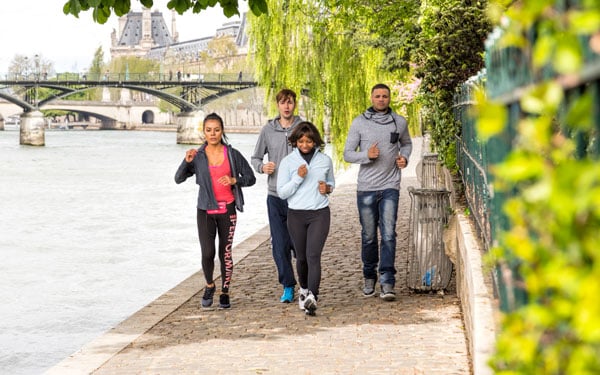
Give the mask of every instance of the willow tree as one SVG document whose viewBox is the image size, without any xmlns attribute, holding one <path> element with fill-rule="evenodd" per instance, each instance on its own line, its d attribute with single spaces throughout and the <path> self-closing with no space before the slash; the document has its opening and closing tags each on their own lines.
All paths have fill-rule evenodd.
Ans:
<svg viewBox="0 0 600 375">
<path fill-rule="evenodd" d="M 386 74 L 378 69 L 382 56 L 381 50 L 369 46 L 361 41 L 371 38 L 364 25 L 356 21 L 360 15 L 356 13 L 356 8 L 346 6 L 340 1 L 335 2 L 312 0 L 305 1 L 281 0 L 267 0 L 269 17 L 250 17 L 250 38 L 254 52 L 255 76 L 259 83 L 267 89 L 267 99 L 273 104 L 272 95 L 281 88 L 289 88 L 304 95 L 303 105 L 307 118 L 322 130 L 328 128 L 336 153 L 336 160 L 341 162 L 341 152 L 352 118 L 363 112 L 368 104 L 369 90 L 372 85 L 387 78 Z"/>
</svg>

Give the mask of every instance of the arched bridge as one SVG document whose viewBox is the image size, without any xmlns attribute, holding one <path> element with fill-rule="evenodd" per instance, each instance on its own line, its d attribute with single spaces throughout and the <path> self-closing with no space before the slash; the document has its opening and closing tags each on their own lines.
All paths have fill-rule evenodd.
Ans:
<svg viewBox="0 0 600 375">
<path fill-rule="evenodd" d="M 166 101 L 178 108 L 183 112 L 193 112 L 200 109 L 202 105 L 230 93 L 253 87 L 258 84 L 250 77 L 244 77 L 241 73 L 223 74 L 162 74 L 142 73 L 82 74 L 64 73 L 49 78 L 42 74 L 18 75 L 9 75 L 0 80 L 0 97 L 23 108 L 23 112 L 31 112 L 51 101 L 64 98 L 75 93 L 98 87 L 119 88 L 128 89 L 152 95 Z M 11 90 L 1 90 L 4 88 L 11 88 Z"/>
</svg>

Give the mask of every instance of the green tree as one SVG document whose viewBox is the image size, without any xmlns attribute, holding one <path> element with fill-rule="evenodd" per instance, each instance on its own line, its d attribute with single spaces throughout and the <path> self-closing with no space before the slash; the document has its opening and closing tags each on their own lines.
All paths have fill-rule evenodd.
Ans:
<svg viewBox="0 0 600 375">
<path fill-rule="evenodd" d="M 113 12 L 119 17 L 128 13 L 131 8 L 131 0 L 68 0 L 63 7 L 63 12 L 78 17 L 81 12 L 91 10 L 93 19 L 97 23 L 104 24 L 109 19 Z M 239 5 L 237 0 L 170 0 L 167 5 L 168 9 L 177 11 L 180 15 L 190 10 L 194 13 L 199 13 L 207 8 L 216 6 L 218 4 L 223 9 L 223 14 L 227 17 L 231 17 L 235 15 L 239 15 Z M 258 16 L 267 12 L 266 0 L 248 0 L 248 5 L 252 13 Z M 145 8 L 152 8 L 153 4 L 153 0 L 138 0 Z"/>
<path fill-rule="evenodd" d="M 370 87 L 381 80 L 391 84 L 390 75 L 379 69 L 382 58 L 381 51 L 360 42 L 371 37 L 362 23 L 356 22 L 362 15 L 342 2 L 312 0 L 308 1 L 268 0 L 269 17 L 250 17 L 250 39 L 253 44 L 255 67 L 255 78 L 267 91 L 267 101 L 273 104 L 273 93 L 284 87 L 292 89 L 298 93 L 306 93 L 308 100 L 302 100 L 301 104 L 308 118 L 323 130 L 328 128 L 331 140 L 335 147 L 337 160 L 341 162 L 341 152 L 351 120 L 367 108 Z M 276 111 L 272 105 L 271 114 Z"/>
<path fill-rule="evenodd" d="M 98 81 L 102 79 L 104 75 L 105 69 L 104 54 L 103 50 L 100 45 L 95 52 L 93 59 L 90 66 L 88 70 L 88 79 Z M 91 100 L 100 100 L 102 93 L 102 88 L 96 88 L 94 89 L 90 89 L 91 92 L 89 96 Z"/>
<path fill-rule="evenodd" d="M 267 4 L 270 11 L 269 17 L 251 17 L 251 40 L 254 44 L 258 81 L 268 89 L 286 86 L 298 90 L 307 89 L 310 97 L 309 115 L 319 123 L 327 119 L 334 144 L 341 146 L 353 117 L 357 115 L 369 104 L 368 89 L 379 81 L 387 83 L 398 92 L 394 96 L 412 100 L 415 87 L 421 81 L 418 98 L 421 107 L 408 107 L 408 102 L 399 103 L 404 114 L 410 110 L 413 134 L 417 134 L 414 118 L 425 118 L 427 128 L 431 131 L 434 145 L 448 166 L 455 169 L 454 140 L 459 131 L 453 116 L 452 106 L 454 91 L 468 77 L 479 71 L 483 65 L 483 42 L 490 28 L 485 13 L 485 1 L 471 2 L 438 0 L 423 2 L 413 0 L 398 2 L 383 2 L 372 0 L 313 0 L 304 2 L 289 0 L 269 0 Z"/>
<path fill-rule="evenodd" d="M 127 80 L 148 79 L 159 74 L 160 70 L 160 62 L 155 60 L 137 57 L 135 56 L 124 56 L 112 59 L 108 65 L 108 70 L 110 73 L 111 79 Z M 113 100 L 117 100 L 120 94 L 120 90 L 115 89 L 111 89 L 111 97 Z M 142 97 L 142 93 L 138 92 L 132 92 L 132 97 Z"/>
<path fill-rule="evenodd" d="M 94 77 L 93 79 L 100 80 L 105 69 L 104 54 L 103 50 L 100 45 L 95 52 L 94 56 L 88 71 L 89 75 Z"/>
<path fill-rule="evenodd" d="M 207 54 L 202 54 L 203 50 L 201 54 L 201 58 L 205 58 L 207 63 L 212 67 L 218 66 L 218 71 L 226 73 L 231 73 L 235 61 L 235 57 L 238 53 L 238 49 L 232 37 L 227 36 L 213 38 L 208 44 Z"/>
<path fill-rule="evenodd" d="M 420 29 L 416 39 L 411 59 L 414 63 L 416 76 L 421 79 L 420 91 L 418 99 L 422 104 L 425 127 L 431 134 L 434 147 L 447 167 L 454 170 L 456 166 L 455 138 L 460 132 L 459 125 L 454 118 L 453 105 L 456 88 L 483 68 L 484 64 L 483 56 L 484 42 L 490 30 L 490 23 L 485 14 L 487 1 L 469 2 L 453 0 L 434 0 L 427 2 L 427 6 L 422 7 L 419 19 Z"/>
</svg>

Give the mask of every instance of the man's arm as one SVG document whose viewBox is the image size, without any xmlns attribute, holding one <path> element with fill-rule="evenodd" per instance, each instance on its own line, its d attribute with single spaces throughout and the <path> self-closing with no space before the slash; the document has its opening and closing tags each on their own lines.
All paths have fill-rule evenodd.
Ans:
<svg viewBox="0 0 600 375">
<path fill-rule="evenodd" d="M 262 169 L 264 157 L 264 155 L 268 152 L 265 140 L 265 128 L 263 128 L 260 133 L 253 153 L 251 157 L 251 164 L 254 169 L 259 173 L 263 173 Z"/>
<path fill-rule="evenodd" d="M 408 129 L 408 125 L 406 119 L 403 118 L 405 126 L 404 125 L 404 130 L 401 134 L 400 141 L 399 139 L 400 147 L 399 152 L 401 156 L 402 156 L 406 159 L 407 163 L 412 152 L 412 140 L 409 133 Z"/>
<path fill-rule="evenodd" d="M 360 133 L 357 128 L 357 124 L 353 122 L 348 133 L 344 149 L 344 161 L 351 163 L 366 164 L 371 162 L 368 155 L 368 149 L 364 150 L 357 150 L 359 147 L 361 139 L 360 138 Z"/>
</svg>

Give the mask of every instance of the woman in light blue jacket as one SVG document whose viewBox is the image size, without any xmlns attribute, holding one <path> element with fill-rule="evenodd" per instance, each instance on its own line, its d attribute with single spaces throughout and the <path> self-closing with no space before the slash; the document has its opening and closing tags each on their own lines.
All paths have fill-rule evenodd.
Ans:
<svg viewBox="0 0 600 375">
<path fill-rule="evenodd" d="M 299 298 L 299 307 L 309 315 L 315 315 L 321 277 L 321 254 L 329 232 L 330 224 L 330 215 L 328 195 L 332 192 L 335 185 L 333 165 L 331 158 L 321 152 L 324 143 L 318 130 L 312 123 L 304 121 L 296 126 L 288 139 L 293 148 L 292 152 L 281 161 L 277 181 L 277 193 L 281 199 L 287 199 L 288 205 L 287 226 L 296 250 L 297 259 L 296 263 L 298 279 L 300 285 Z"/>
</svg>

